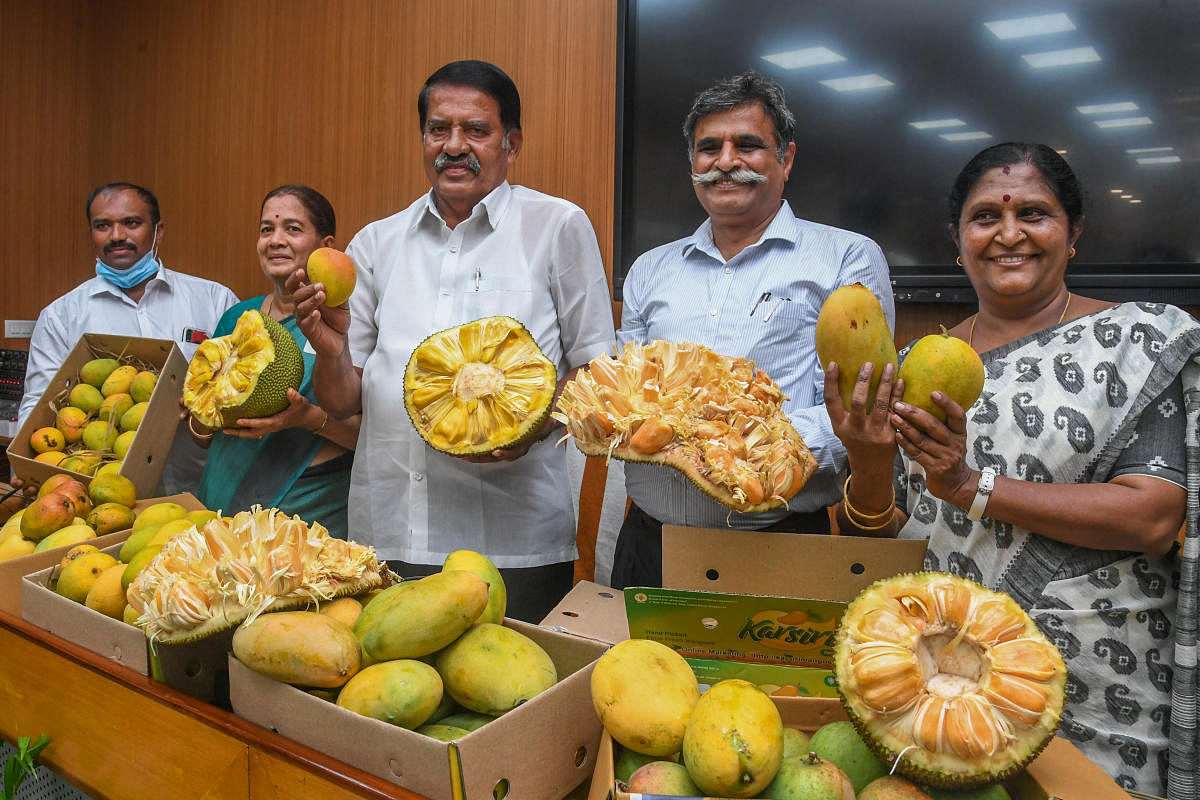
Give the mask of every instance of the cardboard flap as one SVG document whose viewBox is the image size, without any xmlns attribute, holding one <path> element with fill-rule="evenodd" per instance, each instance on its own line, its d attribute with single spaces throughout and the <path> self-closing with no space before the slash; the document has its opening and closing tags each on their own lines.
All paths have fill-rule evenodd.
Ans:
<svg viewBox="0 0 1200 800">
<path fill-rule="evenodd" d="M 629 639 L 629 632 L 626 618 L 624 594 L 620 591 L 589 581 L 579 581 L 539 624 L 544 627 L 610 644 Z"/>
<path fill-rule="evenodd" d="M 699 528 L 663 525 L 663 586 L 696 591 L 810 597 L 849 602 L 865 587 L 881 577 L 922 570 L 926 541 Z"/>
</svg>

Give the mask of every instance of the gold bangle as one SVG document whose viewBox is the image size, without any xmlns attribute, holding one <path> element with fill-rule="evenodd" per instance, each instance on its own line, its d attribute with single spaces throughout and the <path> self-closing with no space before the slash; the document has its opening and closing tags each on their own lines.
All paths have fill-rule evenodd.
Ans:
<svg viewBox="0 0 1200 800">
<path fill-rule="evenodd" d="M 895 507 L 893 506 L 891 513 L 885 521 L 877 525 L 868 525 L 860 523 L 854 519 L 854 517 L 849 514 L 846 515 L 849 522 L 856 528 L 863 531 L 877 531 L 889 527 L 895 518 Z"/>
<path fill-rule="evenodd" d="M 210 431 L 206 433 L 197 431 L 193 423 L 195 418 L 189 415 L 187 424 L 190 433 L 196 438 L 203 441 L 211 440 L 215 435 L 216 431 Z"/>
<path fill-rule="evenodd" d="M 324 416 L 323 421 L 319 427 L 311 432 L 314 435 L 319 435 L 323 431 L 327 424 L 329 420 L 329 416 L 328 412 L 323 410 Z"/>
<path fill-rule="evenodd" d="M 853 507 L 848 498 L 848 488 L 851 476 L 848 476 L 843 487 L 843 505 L 852 521 L 856 521 L 854 518 L 870 523 L 880 520 L 886 520 L 880 527 L 885 527 L 895 515 L 895 494 L 894 487 L 892 487 L 891 498 L 888 508 L 881 512 L 874 514 L 866 514 Z M 866 530 L 874 529 L 864 526 L 859 526 Z"/>
</svg>

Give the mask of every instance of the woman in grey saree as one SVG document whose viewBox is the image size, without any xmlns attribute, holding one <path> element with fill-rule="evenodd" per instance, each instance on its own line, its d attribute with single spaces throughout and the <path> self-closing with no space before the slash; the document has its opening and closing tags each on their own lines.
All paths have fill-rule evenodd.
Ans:
<svg viewBox="0 0 1200 800">
<path fill-rule="evenodd" d="M 1061 651 L 1069 670 L 1061 735 L 1071 740 L 1122 786 L 1142 793 L 1192 800 L 1198 796 L 1196 705 L 1197 578 L 1200 568 L 1197 493 L 1200 488 L 1200 325 L 1187 313 L 1170 305 L 1102 302 L 1068 292 L 1063 276 L 1084 222 L 1078 185 L 1062 157 L 1042 145 L 1003 144 L 981 152 L 963 169 L 951 198 L 951 229 L 963 265 L 979 297 L 979 312 L 950 330 L 978 350 L 987 374 L 981 397 L 965 411 L 939 392 L 932 398 L 948 415 L 944 423 L 900 400 L 903 387 L 893 384 L 894 369 L 886 368 L 875 405 L 866 408 L 867 369 L 848 413 L 837 397 L 835 368 L 826 373 L 826 404 L 835 430 L 847 446 L 851 475 L 837 516 L 844 532 L 928 539 L 926 568 L 959 574 L 1013 595 Z M 997 476 L 988 495 L 984 472 Z M 1175 539 L 1186 520 L 1182 549 Z M 897 508 L 887 517 L 893 491 Z"/>
</svg>

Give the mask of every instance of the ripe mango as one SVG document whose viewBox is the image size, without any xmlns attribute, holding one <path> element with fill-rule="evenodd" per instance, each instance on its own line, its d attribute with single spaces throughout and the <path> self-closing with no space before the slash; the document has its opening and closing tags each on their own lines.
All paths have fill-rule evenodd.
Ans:
<svg viewBox="0 0 1200 800">
<path fill-rule="evenodd" d="M 101 456 L 94 454 L 81 452 L 69 456 L 58 464 L 64 469 L 87 476 L 91 476 L 95 473 L 101 462 Z"/>
<path fill-rule="evenodd" d="M 131 509 L 137 501 L 135 484 L 129 479 L 118 474 L 107 474 L 94 477 L 87 488 L 88 494 L 92 501 L 96 504 L 116 503 Z"/>
<path fill-rule="evenodd" d="M 436 656 L 436 666 L 447 691 L 460 705 L 469 710 L 494 716 L 502 715 L 553 686 L 557 681 L 556 667 L 548 654 L 534 641 L 516 630 L 492 623 L 476 623 Z"/>
<path fill-rule="evenodd" d="M 54 466 L 60 465 L 62 461 L 67 458 L 67 454 L 62 451 L 46 451 L 35 456 L 34 460 L 41 463 L 45 463 Z"/>
<path fill-rule="evenodd" d="M 132 382 L 138 371 L 136 367 L 129 365 L 122 365 L 113 370 L 104 380 L 100 387 L 101 394 L 106 398 L 119 394 L 128 394 Z"/>
<path fill-rule="evenodd" d="M 653 761 L 636 769 L 628 779 L 628 790 L 630 794 L 637 793 L 659 795 L 689 797 L 698 797 L 702 793 L 689 775 L 685 766 L 672 761 Z"/>
<path fill-rule="evenodd" d="M 94 507 L 86 485 L 74 478 L 70 478 L 56 486 L 52 493 L 64 496 L 72 502 L 76 517 L 85 517 Z"/>
<path fill-rule="evenodd" d="M 98 358 L 87 361 L 80 369 L 80 378 L 84 383 L 99 389 L 112 372 L 117 369 L 120 365 L 116 359 L 108 358 Z"/>
<path fill-rule="evenodd" d="M 966 341 L 948 335 L 943 326 L 942 333 L 926 335 L 914 343 L 899 370 L 899 376 L 905 383 L 902 401 L 927 411 L 942 421 L 946 420 L 946 413 L 931 400 L 931 393 L 936 390 L 944 392 L 966 411 L 981 394 L 985 377 L 985 371 L 980 357 Z"/>
<path fill-rule="evenodd" d="M 421 657 L 438 651 L 458 638 L 481 614 L 488 602 L 488 585 L 475 574 L 460 570 L 451 570 L 395 585 L 380 593 L 365 606 L 354 626 L 355 633 L 369 662 Z"/>
<path fill-rule="evenodd" d="M 770 697 L 753 684 L 739 679 L 726 679 L 714 685 L 697 700 L 684 737 L 682 759 L 696 785 L 707 795 L 731 798 L 753 798 L 771 782 L 782 762 L 783 726 L 779 712 Z"/>
<path fill-rule="evenodd" d="M 128 590 L 129 585 L 135 580 L 137 576 L 159 553 L 162 547 L 156 545 L 143 547 L 135 553 L 125 567 L 121 580 L 123 590 Z"/>
<path fill-rule="evenodd" d="M 332 616 L 310 611 L 284 611 L 261 615 L 249 623 L 239 626 L 232 636 L 232 651 L 245 666 L 276 680 L 300 686 L 332 688 L 344 685 L 360 669 L 360 653 L 358 641 L 349 627 Z"/>
<path fill-rule="evenodd" d="M 884 364 L 897 364 L 897 354 L 893 335 L 880 302 L 870 289 L 860 283 L 856 283 L 835 289 L 823 304 L 819 312 L 815 330 L 815 343 L 819 361 L 824 368 L 832 360 L 839 366 L 838 390 L 844 406 L 849 411 L 852 393 L 862 366 L 869 361 L 874 365 L 868 398 L 868 405 L 874 401 Z"/>
<path fill-rule="evenodd" d="M 363 609 L 362 603 L 354 597 L 342 597 L 322 603 L 317 610 L 321 614 L 327 615 L 339 621 L 352 630 Z"/>
<path fill-rule="evenodd" d="M 77 407 L 87 415 L 98 410 L 104 399 L 97 386 L 94 386 L 84 381 L 75 385 L 71 390 L 68 396 L 68 400 L 72 407 Z"/>
<path fill-rule="evenodd" d="M 0 543 L 0 561 L 21 557 L 27 555 L 32 554 L 36 545 L 34 542 L 19 535 L 6 537 Z"/>
<path fill-rule="evenodd" d="M 134 528 L 130 535 L 122 545 L 118 555 L 119 559 L 126 564 L 130 563 L 133 557 L 144 548 L 147 543 L 164 523 L 158 523 L 144 526 L 140 529 Z"/>
<path fill-rule="evenodd" d="M 337 698 L 337 705 L 359 714 L 413 730 L 425 723 L 441 701 L 443 693 L 442 681 L 435 669 L 429 665 L 412 659 L 398 659 L 364 667 L 344 685 Z"/>
<path fill-rule="evenodd" d="M 97 419 L 109 423 L 114 426 L 118 426 L 123 415 L 133 408 L 134 402 L 131 395 L 126 392 L 106 396 L 97 412 Z M 127 430 L 123 428 L 119 430 Z"/>
<path fill-rule="evenodd" d="M 49 451 L 60 451 L 64 449 L 67 443 L 63 433 L 57 427 L 40 427 L 32 433 L 30 439 L 30 447 L 39 454 Z"/>
<path fill-rule="evenodd" d="M 149 400 L 157 383 L 157 376 L 153 371 L 144 370 L 137 373 L 131 383 L 129 392 L 135 402 L 139 404 Z"/>
<path fill-rule="evenodd" d="M 594 708 L 603 725 L 615 741 L 636 752 L 661 758 L 678 753 L 693 709 L 700 696 L 699 684 L 690 666 L 676 651 L 658 642 L 644 639 L 628 639 L 616 644 L 599 658 L 591 676 L 591 695 Z"/>
<path fill-rule="evenodd" d="M 125 565 L 118 562 L 103 571 L 92 585 L 85 597 L 84 604 L 88 607 L 114 619 L 122 619 L 127 604 L 124 590 L 121 586 L 121 579 Z"/>
<path fill-rule="evenodd" d="M 165 501 L 150 505 L 137 514 L 132 528 L 136 531 L 147 525 L 164 523 L 169 521 L 187 516 L 188 512 L 181 504 Z"/>
<path fill-rule="evenodd" d="M 148 401 L 142 401 L 131 406 L 119 417 L 118 424 L 121 431 L 126 433 L 136 431 L 140 425 L 143 417 L 149 406 Z"/>
<path fill-rule="evenodd" d="M 59 529 L 40 540 L 34 548 L 34 552 L 41 552 L 51 549 L 84 542 L 97 536 L 96 531 L 86 524 L 72 524 Z"/>
<path fill-rule="evenodd" d="M 86 449 L 96 451 L 111 450 L 120 432 L 116 422 L 111 422 L 98 419 L 90 422 L 85 426 L 81 440 Z M 94 466 L 91 473 L 94 473 Z"/>
<path fill-rule="evenodd" d="M 320 283 L 324 285 L 326 297 L 324 305 L 328 307 L 337 307 L 347 302 L 356 285 L 356 273 L 355 266 L 351 258 L 343 252 L 329 247 L 322 247 L 313 251 L 307 261 L 306 270 L 309 283 Z"/>
<path fill-rule="evenodd" d="M 76 602 L 83 603 L 93 585 L 107 569 L 119 563 L 116 558 L 98 550 L 87 552 L 72 559 L 61 566 L 55 588 L 57 593 Z"/>
<path fill-rule="evenodd" d="M 80 441 L 84 427 L 88 419 L 88 413 L 78 407 L 66 406 L 57 411 L 55 425 L 62 434 L 69 445 Z"/>
<path fill-rule="evenodd" d="M 507 596 L 504 581 L 498 569 L 486 556 L 472 550 L 459 550 L 448 554 L 441 571 L 456 570 L 464 570 L 475 574 L 488 584 L 488 601 L 487 605 L 476 621 L 502 624 L 505 615 Z"/>
<path fill-rule="evenodd" d="M 61 494 L 53 492 L 37 499 L 25 509 L 20 521 L 22 536 L 35 542 L 39 541 L 57 530 L 70 524 L 76 515 L 74 506 L 71 499 Z"/>
</svg>

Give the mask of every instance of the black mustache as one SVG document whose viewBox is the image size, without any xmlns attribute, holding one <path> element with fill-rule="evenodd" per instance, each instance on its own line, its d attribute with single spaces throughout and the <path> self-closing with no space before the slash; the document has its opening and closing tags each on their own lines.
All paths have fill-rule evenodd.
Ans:
<svg viewBox="0 0 1200 800">
<path fill-rule="evenodd" d="M 440 172 L 450 166 L 460 165 L 464 165 L 476 175 L 480 173 L 481 169 L 481 165 L 478 159 L 470 153 L 457 156 L 451 156 L 445 153 L 441 153 L 436 157 L 434 165 L 436 171 Z"/>
</svg>

